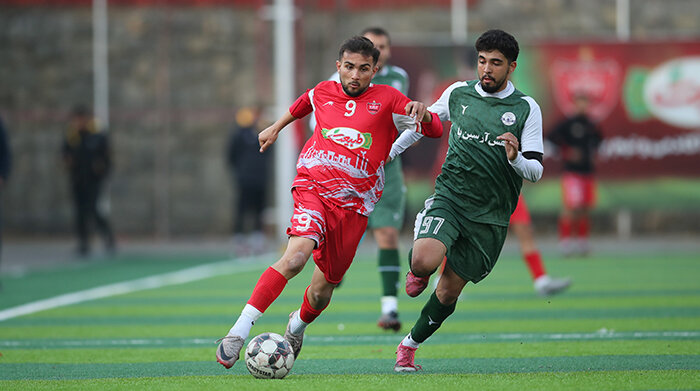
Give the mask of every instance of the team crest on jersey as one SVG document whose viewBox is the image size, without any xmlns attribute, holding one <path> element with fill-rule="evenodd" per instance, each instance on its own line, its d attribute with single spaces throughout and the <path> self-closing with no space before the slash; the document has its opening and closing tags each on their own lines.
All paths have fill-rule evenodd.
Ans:
<svg viewBox="0 0 700 391">
<path fill-rule="evenodd" d="M 510 112 L 507 112 L 502 115 L 501 120 L 504 125 L 509 126 L 513 125 L 516 121 L 516 117 L 514 113 Z"/>
<path fill-rule="evenodd" d="M 345 127 L 337 127 L 339 128 L 327 129 L 322 129 L 322 133 L 323 137 L 331 140 L 352 150 L 360 148 L 367 149 L 371 148 L 372 140 L 371 133 L 362 133 L 354 129 Z"/>
<path fill-rule="evenodd" d="M 372 101 L 374 102 L 368 102 L 367 105 L 367 109 L 370 114 L 374 114 L 378 113 L 381 107 L 381 103 Z"/>
</svg>

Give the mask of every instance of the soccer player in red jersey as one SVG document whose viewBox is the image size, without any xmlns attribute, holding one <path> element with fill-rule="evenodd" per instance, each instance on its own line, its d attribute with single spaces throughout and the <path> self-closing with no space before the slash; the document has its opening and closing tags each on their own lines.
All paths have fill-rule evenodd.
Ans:
<svg viewBox="0 0 700 391">
<path fill-rule="evenodd" d="M 279 296 L 289 280 L 301 272 L 312 254 L 315 266 L 310 285 L 306 289 L 300 309 L 292 312 L 284 335 L 297 356 L 301 350 L 305 328 L 319 316 L 329 303 L 334 289 L 350 266 L 367 224 L 367 218 L 381 196 L 384 184 L 384 165 L 390 156 L 396 156 L 391 147 L 398 134 L 438 137 L 442 134 L 442 124 L 436 115 L 427 111 L 425 105 L 411 100 L 392 87 L 370 83 L 377 70 L 378 51 L 368 38 L 354 36 L 341 46 L 336 64 L 341 82 L 324 81 L 300 96 L 283 116 L 259 134 L 260 152 L 264 151 L 275 142 L 280 131 L 287 125 L 313 112 L 317 123 L 313 134 L 302 149 L 297 164 L 297 175 L 292 186 L 294 212 L 288 229 L 289 241 L 283 256 L 262 274 L 240 316 L 216 351 L 217 361 L 227 368 L 234 365 L 254 323 Z"/>
<path fill-rule="evenodd" d="M 558 149 L 564 164 L 564 172 L 562 178 L 562 187 L 563 209 L 560 216 L 559 224 L 560 246 L 564 255 L 588 255 L 589 251 L 590 212 L 595 204 L 596 192 L 596 185 L 594 177 L 595 169 L 595 153 L 602 140 L 602 134 L 599 128 L 588 115 L 589 97 L 582 93 L 578 93 L 575 97 L 576 112 L 570 117 L 559 123 L 547 137 Z"/>
</svg>

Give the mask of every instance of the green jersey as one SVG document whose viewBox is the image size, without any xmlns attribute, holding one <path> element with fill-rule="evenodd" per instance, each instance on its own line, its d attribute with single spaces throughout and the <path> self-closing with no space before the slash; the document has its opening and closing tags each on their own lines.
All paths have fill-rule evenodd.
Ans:
<svg viewBox="0 0 700 391">
<path fill-rule="evenodd" d="M 387 64 L 386 64 L 376 73 L 372 80 L 372 83 L 391 86 L 395 88 L 405 95 L 408 95 L 409 85 L 408 76 L 406 71 L 399 67 Z"/>
<path fill-rule="evenodd" d="M 508 226 L 510 216 L 515 209 L 522 184 L 522 178 L 512 168 L 507 158 L 503 142 L 495 137 L 510 131 L 518 138 L 522 152 L 543 152 L 541 110 L 533 99 L 519 91 L 509 81 L 505 90 L 491 94 L 482 90 L 478 80 L 454 83 L 444 91 L 442 95 L 429 109 L 443 120 L 452 122 L 449 138 L 449 147 L 442 170 L 435 183 L 435 194 L 453 203 L 456 210 L 460 211 L 464 217 L 476 222 L 504 226 Z"/>
</svg>

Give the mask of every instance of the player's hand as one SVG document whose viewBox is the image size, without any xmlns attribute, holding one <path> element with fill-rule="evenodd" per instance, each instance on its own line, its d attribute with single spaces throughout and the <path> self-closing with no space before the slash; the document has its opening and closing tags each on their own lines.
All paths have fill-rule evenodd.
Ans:
<svg viewBox="0 0 700 391">
<path fill-rule="evenodd" d="M 279 132 L 274 126 L 270 126 L 259 133 L 258 137 L 260 148 L 261 153 L 265 152 L 276 140 L 278 136 Z"/>
<path fill-rule="evenodd" d="M 406 105 L 405 109 L 407 115 L 414 119 L 416 123 L 420 122 L 425 120 L 425 116 L 427 111 L 427 107 L 422 102 L 416 101 L 411 101 Z"/>
<path fill-rule="evenodd" d="M 506 151 L 507 157 L 511 162 L 516 159 L 518 155 L 519 143 L 516 137 L 510 132 L 507 132 L 497 137 L 498 140 L 504 141 L 504 146 Z"/>
</svg>

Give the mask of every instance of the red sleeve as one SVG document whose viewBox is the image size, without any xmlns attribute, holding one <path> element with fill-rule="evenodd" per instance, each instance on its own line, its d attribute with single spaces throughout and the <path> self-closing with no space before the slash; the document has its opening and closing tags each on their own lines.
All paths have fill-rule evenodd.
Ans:
<svg viewBox="0 0 700 391">
<path fill-rule="evenodd" d="M 313 107 L 310 101 L 309 94 L 310 90 L 308 90 L 303 94 L 290 106 L 289 111 L 295 118 L 299 119 L 304 117 L 309 114 L 313 111 Z"/>
<path fill-rule="evenodd" d="M 400 91 L 396 90 L 396 94 L 395 96 L 393 112 L 397 114 L 404 115 L 406 115 L 405 108 L 407 104 L 411 102 L 411 99 L 407 97 L 402 93 Z"/>
<path fill-rule="evenodd" d="M 422 128 L 422 134 L 428 137 L 434 138 L 438 138 L 442 136 L 443 130 L 443 126 L 442 122 L 437 114 L 432 112 L 428 112 L 432 115 L 432 121 L 428 123 L 424 122 L 421 122 Z"/>
<path fill-rule="evenodd" d="M 443 127 L 442 122 L 437 114 L 430 112 L 432 119 L 431 123 L 421 122 L 421 133 L 425 136 L 432 138 L 441 138 L 443 131 Z M 396 99 L 394 109 L 394 113 L 405 115 L 405 106 L 412 100 L 399 92 L 398 95 L 398 99 Z"/>
</svg>

